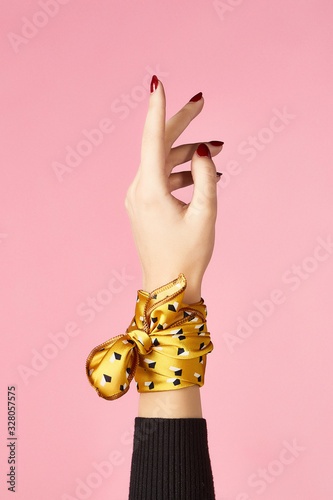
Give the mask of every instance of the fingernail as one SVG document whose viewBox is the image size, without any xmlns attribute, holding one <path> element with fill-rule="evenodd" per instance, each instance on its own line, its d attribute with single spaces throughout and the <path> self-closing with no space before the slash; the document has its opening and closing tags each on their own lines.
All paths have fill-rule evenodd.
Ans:
<svg viewBox="0 0 333 500">
<path fill-rule="evenodd" d="M 216 172 L 216 176 L 219 177 L 223 176 L 222 175 L 222 173 L 220 172 Z"/>
<path fill-rule="evenodd" d="M 221 141 L 214 141 L 216 140 L 208 142 L 214 146 L 220 147 L 221 146 L 225 143 Z"/>
<path fill-rule="evenodd" d="M 211 158 L 211 154 L 209 149 L 206 144 L 202 143 L 200 143 L 196 151 L 197 154 L 202 157 L 207 157 Z"/>
<path fill-rule="evenodd" d="M 189 102 L 195 102 L 199 101 L 202 97 L 202 92 L 199 92 L 199 93 L 192 97 Z"/>
<path fill-rule="evenodd" d="M 158 83 L 158 79 L 156 75 L 153 75 L 150 86 L 150 92 L 152 93 L 157 89 Z"/>
</svg>

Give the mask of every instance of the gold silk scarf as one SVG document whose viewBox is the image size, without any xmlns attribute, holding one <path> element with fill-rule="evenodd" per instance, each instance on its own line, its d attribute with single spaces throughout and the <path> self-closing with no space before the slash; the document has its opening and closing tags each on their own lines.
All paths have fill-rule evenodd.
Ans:
<svg viewBox="0 0 333 500">
<path fill-rule="evenodd" d="M 194 304 L 188 305 L 182 302 L 187 283 L 184 275 L 180 274 L 178 278 L 157 289 L 150 293 L 140 290 L 138 292 L 134 317 L 125 334 L 116 336 L 97 346 L 91 351 L 86 361 L 86 372 L 89 382 L 96 390 L 99 396 L 108 400 L 118 399 L 128 391 L 131 380 L 135 377 L 138 392 L 164 391 L 182 388 L 194 385 L 203 386 L 206 363 L 206 355 L 213 350 L 213 345 L 206 327 L 207 310 L 203 300 Z"/>
</svg>

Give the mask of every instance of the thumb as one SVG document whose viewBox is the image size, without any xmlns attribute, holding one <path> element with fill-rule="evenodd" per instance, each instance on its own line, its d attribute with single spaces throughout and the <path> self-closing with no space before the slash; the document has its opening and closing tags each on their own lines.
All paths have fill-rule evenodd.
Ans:
<svg viewBox="0 0 333 500">
<path fill-rule="evenodd" d="M 192 199 L 189 206 L 189 212 L 193 213 L 206 215 L 210 218 L 216 218 L 217 210 L 217 182 L 221 176 L 216 173 L 216 169 L 214 163 L 211 158 L 210 150 L 206 144 L 200 143 L 192 158 L 191 168 L 194 185 L 194 189 Z"/>
</svg>

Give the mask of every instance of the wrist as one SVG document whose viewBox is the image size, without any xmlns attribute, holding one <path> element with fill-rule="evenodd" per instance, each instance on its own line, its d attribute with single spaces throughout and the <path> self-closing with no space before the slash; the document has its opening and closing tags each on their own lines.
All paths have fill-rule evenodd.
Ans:
<svg viewBox="0 0 333 500">
<path fill-rule="evenodd" d="M 187 284 L 184 295 L 183 301 L 188 304 L 193 304 L 199 302 L 201 299 L 201 283 L 196 283 L 190 278 L 185 274 L 187 280 Z M 168 283 L 177 277 L 179 273 L 175 273 L 174 275 L 168 277 L 166 276 L 156 277 L 148 279 L 147 277 L 143 276 L 142 285 L 142 290 L 150 293 L 157 288 L 164 285 Z"/>
<path fill-rule="evenodd" d="M 202 411 L 200 393 L 200 387 L 196 385 L 172 391 L 163 391 L 148 393 L 140 393 L 139 403 L 138 416 L 146 418 L 202 418 Z"/>
<path fill-rule="evenodd" d="M 201 286 L 199 287 L 187 287 L 184 294 L 184 298 L 183 299 L 186 304 L 193 304 L 199 302 L 201 299 Z"/>
</svg>

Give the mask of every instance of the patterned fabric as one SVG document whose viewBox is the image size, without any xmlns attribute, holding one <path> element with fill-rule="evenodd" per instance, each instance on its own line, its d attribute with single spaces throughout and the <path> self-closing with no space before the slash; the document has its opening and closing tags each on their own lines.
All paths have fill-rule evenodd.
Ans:
<svg viewBox="0 0 333 500">
<path fill-rule="evenodd" d="M 189 305 L 183 303 L 183 298 L 186 287 L 186 277 L 181 273 L 177 279 L 149 293 L 142 290 L 138 291 L 135 315 L 125 334 L 116 336 L 94 348 L 90 353 L 86 361 L 86 372 L 89 382 L 96 390 L 99 396 L 109 400 L 116 399 L 126 393 L 134 376 L 137 383 L 138 392 L 164 391 L 182 388 L 194 385 L 203 386 L 206 363 L 206 355 L 214 349 L 206 325 L 207 311 L 203 299 L 197 303 Z"/>
</svg>

